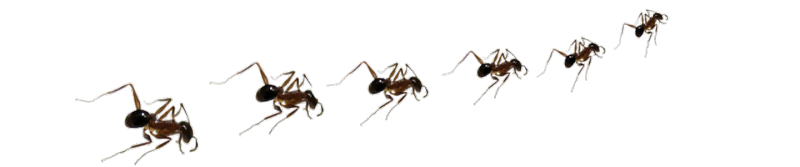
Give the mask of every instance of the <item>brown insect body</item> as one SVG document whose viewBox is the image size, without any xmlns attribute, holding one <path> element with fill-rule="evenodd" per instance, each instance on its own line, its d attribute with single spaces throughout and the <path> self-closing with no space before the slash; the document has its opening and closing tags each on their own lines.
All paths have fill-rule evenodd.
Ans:
<svg viewBox="0 0 800 167">
<path fill-rule="evenodd" d="M 390 82 L 389 83 L 387 86 L 385 91 L 386 91 L 391 94 L 396 96 L 403 95 L 409 89 L 413 87 L 413 85 L 412 81 L 404 78 L 402 79 Z"/>
<path fill-rule="evenodd" d="M 559 50 L 554 48 L 551 52 L 550 56 L 547 61 L 544 71 L 537 76 L 538 77 L 542 75 L 546 72 L 547 66 L 552 58 L 553 53 L 556 52 L 560 54 L 565 57 L 565 67 L 570 68 L 575 64 L 581 66 L 578 75 L 582 72 L 584 68 L 587 68 L 587 76 L 588 74 L 588 68 L 591 64 L 591 56 L 593 52 L 597 57 L 601 58 L 603 57 L 597 54 L 600 50 L 600 48 L 603 48 L 603 55 L 605 52 L 605 48 L 583 37 L 582 37 L 581 41 L 575 40 L 571 43 L 569 48 L 573 48 L 573 53 L 567 54 Z M 575 84 L 577 81 L 577 76 L 572 89 L 573 91 Z M 589 41 L 588 46 L 584 44 L 588 43 L 585 41 Z M 588 65 L 583 63 L 588 62 Z M 587 78 L 588 81 L 588 75 Z"/>
<path fill-rule="evenodd" d="M 484 93 L 475 101 L 474 105 L 487 93 L 489 89 L 495 85 L 495 84 L 500 81 L 497 77 L 501 77 L 505 76 L 505 78 L 501 84 L 497 89 L 496 93 L 494 97 L 496 98 L 500 88 L 501 88 L 510 76 L 511 73 L 514 73 L 520 80 L 521 78 L 517 73 L 517 71 L 520 71 L 524 68 L 526 71 L 523 75 L 527 74 L 527 67 L 523 66 L 520 61 L 516 59 L 516 56 L 507 49 L 506 48 L 506 53 L 501 53 L 500 49 L 497 49 L 488 55 L 495 55 L 491 63 L 486 63 L 476 54 L 472 51 L 468 52 L 465 56 L 456 66 L 452 71 L 442 74 L 445 76 L 453 73 L 458 66 L 471 54 L 476 58 L 481 65 L 478 69 L 477 74 L 480 79 L 488 75 L 495 81 L 492 85 L 490 85 Z M 514 57 L 514 59 L 509 60 L 508 57 L 510 55 Z"/>
<path fill-rule="evenodd" d="M 621 44 L 622 35 L 623 35 L 625 27 L 629 27 L 635 29 L 635 34 L 637 38 L 641 37 L 645 33 L 650 34 L 648 40 L 648 44 L 646 50 L 645 56 L 646 58 L 649 48 L 649 43 L 652 38 L 654 42 L 657 46 L 657 41 L 658 23 L 666 24 L 667 23 L 662 21 L 668 20 L 668 15 L 660 13 L 647 9 L 645 13 L 641 13 L 638 17 L 636 22 L 641 21 L 641 24 L 637 26 L 633 24 L 623 23 L 623 24 L 620 36 L 619 43 L 614 49 L 617 49 Z M 651 17 L 650 13 L 654 13 Z"/>
</svg>

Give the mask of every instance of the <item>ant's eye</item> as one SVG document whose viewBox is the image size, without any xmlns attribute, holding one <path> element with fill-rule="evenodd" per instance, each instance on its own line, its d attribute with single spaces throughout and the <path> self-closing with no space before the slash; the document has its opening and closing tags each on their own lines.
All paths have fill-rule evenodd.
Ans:
<svg viewBox="0 0 800 167">
<path fill-rule="evenodd" d="M 380 92 L 384 90 L 388 84 L 386 80 L 382 78 L 377 78 L 371 82 L 369 86 L 369 90 L 370 94 L 375 94 Z"/>
</svg>

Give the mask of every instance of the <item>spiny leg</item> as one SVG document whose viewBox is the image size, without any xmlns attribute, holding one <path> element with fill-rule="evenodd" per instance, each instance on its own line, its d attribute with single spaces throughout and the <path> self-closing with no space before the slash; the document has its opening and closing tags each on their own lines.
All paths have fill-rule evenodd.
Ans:
<svg viewBox="0 0 800 167">
<path fill-rule="evenodd" d="M 494 76 L 492 76 L 492 79 L 496 81 L 495 82 L 489 86 L 485 92 L 480 96 L 478 100 L 475 101 L 473 105 L 476 105 L 479 100 L 484 96 L 486 92 L 488 92 L 489 89 L 498 82 L 499 82 L 498 78 L 497 78 Z"/>
<path fill-rule="evenodd" d="M 153 136 L 159 139 L 167 139 L 169 140 L 157 146 L 155 149 L 148 151 L 141 156 L 135 163 L 135 165 L 146 155 L 149 153 L 154 151 L 162 147 L 171 141 L 171 138 L 167 136 Z"/>
<path fill-rule="evenodd" d="M 580 73 L 581 73 L 585 66 L 583 65 L 585 64 L 577 64 L 582 67 L 579 72 L 577 76 L 576 75 L 576 80 L 574 81 L 573 86 L 571 92 L 575 91 L 574 90 L 575 85 L 577 82 L 579 78 Z"/>
<path fill-rule="evenodd" d="M 625 26 L 628 26 L 632 28 L 636 29 L 636 26 L 626 23 L 624 23 L 622 27 L 621 34 L 619 39 L 618 44 L 614 49 L 617 49 L 621 44 L 622 34 L 623 36 Z"/>
<path fill-rule="evenodd" d="M 139 155 L 133 163 L 133 166 L 139 165 L 139 162 L 142 162 L 143 159 L 154 152 L 159 151 L 165 147 L 170 146 L 168 145 L 172 143 L 172 138 L 169 138 L 165 139 L 154 148 L 146 151 Z"/>
<path fill-rule="evenodd" d="M 369 70 L 373 78 L 377 78 L 377 76 L 373 69 L 368 65 L 366 61 L 362 61 L 362 62 L 344 77 L 340 82 L 335 84 L 330 84 L 326 86 L 333 86 L 341 84 L 346 78 L 357 70 L 361 65 L 361 64 L 365 64 Z"/>
<path fill-rule="evenodd" d="M 252 126 L 241 132 L 240 133 L 239 135 L 241 136 L 244 133 L 248 131 L 253 128 L 253 127 L 258 125 L 264 121 L 268 119 L 278 115 L 282 113 L 282 111 L 280 107 L 273 102 L 274 108 L 274 109 L 278 111 L 277 113 L 271 115 L 266 117 L 257 123 L 252 125 Z"/>
<path fill-rule="evenodd" d="M 224 79 L 226 80 L 214 80 L 208 81 L 208 84 L 212 86 L 224 86 L 228 84 L 232 80 L 238 78 L 238 77 L 243 75 L 255 67 L 256 68 L 258 69 L 258 73 L 261 78 L 261 84 L 267 85 L 270 84 L 269 79 L 268 75 L 267 77 L 267 72 L 264 71 L 264 66 L 262 66 L 259 62 L 254 60 L 254 61 L 249 64 L 246 65 L 232 74 L 228 76 L 229 77 Z"/>
<path fill-rule="evenodd" d="M 386 111 L 386 115 L 387 116 L 383 117 L 383 121 L 389 121 L 389 116 L 392 116 L 392 114 L 396 108 L 401 106 L 399 105 L 404 103 L 408 97 L 407 95 L 410 94 L 412 94 L 407 91 L 401 95 L 400 94 L 400 98 L 395 101 L 393 106 L 391 107 L 389 107 L 389 111 Z"/>
<path fill-rule="evenodd" d="M 297 115 L 297 111 L 301 109 L 297 108 L 295 108 L 291 110 L 293 111 L 288 111 L 290 112 L 285 115 L 287 116 L 283 116 L 283 119 L 281 119 L 275 122 L 275 124 L 270 127 L 268 132 L 267 130 L 267 135 L 273 136 L 272 135 L 272 133 L 276 131 L 274 130 L 279 128 L 277 127 L 279 126 L 290 119 L 294 118 L 294 115 Z"/>
<path fill-rule="evenodd" d="M 494 97 L 496 100 L 497 94 L 499 94 L 499 91 L 500 89 L 508 79 L 510 76 L 511 75 L 507 75 L 507 76 L 503 81 L 501 84 L 502 85 L 499 85 L 496 91 L 496 93 Z"/>
<path fill-rule="evenodd" d="M 141 138 L 145 140 L 139 141 L 130 146 L 123 148 L 123 149 L 105 156 L 101 160 L 100 158 L 100 163 L 105 163 L 113 159 L 126 154 L 130 151 L 132 151 L 148 145 L 153 144 L 153 139 L 150 138 L 150 135 L 144 134 L 143 134 Z"/>
<path fill-rule="evenodd" d="M 364 126 L 362 125 L 366 122 L 382 108 L 388 104 L 393 101 L 393 98 L 389 95 L 385 93 L 384 93 L 386 98 L 390 100 L 388 101 L 382 105 L 366 119 L 360 124 L 360 126 Z"/>
<path fill-rule="evenodd" d="M 549 61 L 551 60 L 553 52 L 557 52 L 563 56 L 566 57 L 568 57 L 567 54 L 564 53 L 554 48 L 551 52 L 550 57 L 549 56 L 547 63 L 546 61 L 546 65 L 542 73 L 540 73 L 537 77 L 541 76 L 542 75 L 546 72 L 547 66 L 549 65 Z"/>
<path fill-rule="evenodd" d="M 480 64 L 484 64 L 484 63 L 481 58 L 476 55 L 473 51 L 469 51 L 461 61 L 459 61 L 452 71 L 442 74 L 444 76 L 452 74 L 455 70 L 470 54 L 474 55 L 474 56 L 478 61 Z"/>
<path fill-rule="evenodd" d="M 133 105 L 136 109 L 137 110 L 142 110 L 142 100 L 139 96 L 139 92 L 136 88 L 136 84 L 133 83 L 133 81 L 128 81 L 121 85 L 110 89 L 107 91 L 101 93 L 91 99 L 89 98 L 83 98 L 79 97 L 75 98 L 75 103 L 80 103 L 86 105 L 91 105 L 95 103 L 96 101 L 106 97 L 110 97 L 118 94 L 128 88 L 131 92 L 131 97 L 133 100 Z"/>
</svg>

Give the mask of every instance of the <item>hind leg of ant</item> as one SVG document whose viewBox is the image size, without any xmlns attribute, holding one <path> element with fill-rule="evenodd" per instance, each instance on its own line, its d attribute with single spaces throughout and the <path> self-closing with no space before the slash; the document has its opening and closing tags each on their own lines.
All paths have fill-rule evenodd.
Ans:
<svg viewBox="0 0 800 167">
<path fill-rule="evenodd" d="M 278 112 L 266 117 L 260 121 L 252 125 L 252 126 L 241 132 L 240 131 L 240 136 L 244 133 L 248 131 L 254 127 L 258 125 L 264 121 L 278 115 L 282 113 L 280 106 L 279 106 L 273 102 L 274 109 L 278 111 Z"/>
<path fill-rule="evenodd" d="M 631 31 L 637 30 L 636 29 L 636 25 L 634 25 L 626 21 L 627 22 L 622 22 L 622 26 L 620 26 L 619 30 L 619 34 L 617 37 L 617 43 L 618 44 L 614 45 L 614 50 L 619 50 L 620 47 L 622 47 L 622 39 L 625 38 L 625 28 L 631 29 Z"/>
<path fill-rule="evenodd" d="M 135 163 L 136 164 L 146 155 L 149 153 L 161 148 L 162 147 L 168 143 L 172 140 L 170 137 L 166 136 L 153 136 L 159 139 L 166 139 L 168 140 L 163 143 L 157 146 L 155 149 L 148 151 L 141 156 Z"/>
<path fill-rule="evenodd" d="M 365 122 L 366 122 L 382 108 L 393 101 L 393 98 L 389 95 L 385 93 L 387 92 L 384 92 L 386 98 L 390 100 L 388 101 L 382 105 L 374 112 L 360 124 L 362 127 Z"/>
<path fill-rule="evenodd" d="M 657 46 L 657 34 L 658 30 L 657 32 L 658 29 L 658 25 L 655 25 L 654 28 L 655 29 L 654 32 L 655 30 L 654 34 L 654 38 L 653 40 L 655 45 Z"/>
<path fill-rule="evenodd" d="M 397 108 L 398 106 L 399 108 L 401 103 L 402 105 L 404 101 L 405 102 L 408 97 L 409 94 L 413 94 L 407 91 L 400 95 L 400 98 L 394 101 L 394 106 L 393 104 L 391 108 L 390 106 L 388 111 L 386 111 L 386 116 L 383 117 L 383 121 L 389 121 L 389 117 L 393 115 L 392 114 Z"/>
<path fill-rule="evenodd" d="M 573 86 L 571 90 L 572 93 L 574 90 L 574 88 L 579 78 L 579 76 L 583 70 L 585 66 L 583 65 L 585 64 L 580 63 L 576 65 L 582 66 L 581 67 L 581 70 L 580 68 L 578 75 L 576 76 L 576 80 L 574 81 Z"/>
<path fill-rule="evenodd" d="M 550 57 L 549 56 L 547 63 L 546 61 L 546 65 L 542 73 L 541 73 L 536 77 L 538 77 L 542 75 L 546 72 L 547 66 L 549 65 L 549 61 L 551 60 L 553 52 L 557 52 L 563 56 L 566 57 L 568 57 L 568 55 L 563 52 L 560 51 L 554 48 L 551 52 Z"/>
<path fill-rule="evenodd" d="M 286 114 L 286 115 L 282 117 L 284 118 L 274 122 L 276 123 L 272 125 L 273 126 L 269 128 L 269 131 L 267 131 L 267 135 L 268 135 L 272 136 L 272 132 L 273 134 L 277 128 L 278 130 L 278 126 L 291 119 L 294 118 L 294 115 L 297 115 L 297 111 L 301 109 L 297 108 L 295 108 L 293 109 L 287 113 Z"/>
<path fill-rule="evenodd" d="M 93 98 L 83 98 L 79 97 L 75 98 L 74 102 L 86 105 L 91 105 L 103 98 L 113 96 L 118 94 L 123 91 L 127 89 L 130 90 L 131 94 L 131 98 L 133 99 L 133 105 L 136 109 L 137 110 L 141 110 L 142 108 L 142 100 L 139 96 L 139 92 L 136 88 L 136 84 L 133 83 L 133 81 L 128 81 L 121 85 L 110 89 L 107 91 L 103 92 L 99 94 Z"/>
<path fill-rule="evenodd" d="M 588 81 L 588 72 L 591 65 L 592 59 L 590 56 L 586 69 L 587 70 L 586 74 L 584 74 L 585 76 L 585 80 Z"/>
<path fill-rule="evenodd" d="M 366 61 L 362 61 L 362 62 L 358 64 L 355 68 L 344 77 L 343 78 L 339 83 L 334 84 L 330 84 L 327 86 L 333 86 L 341 84 L 346 78 L 357 70 L 362 64 L 366 65 L 374 79 L 378 78 L 376 74 L 372 68 L 370 67 Z"/>
<path fill-rule="evenodd" d="M 650 34 L 650 36 L 647 42 L 646 51 L 646 53 L 644 57 L 646 58 L 647 55 L 649 51 L 650 40 L 652 39 L 653 35 L 653 33 L 652 32 L 648 32 L 646 33 Z"/>
<path fill-rule="evenodd" d="M 161 151 L 165 147 L 170 146 L 168 145 L 172 143 L 172 138 L 168 138 L 164 139 L 160 139 L 162 140 L 162 142 L 157 144 L 156 147 L 146 151 L 139 155 L 140 156 L 135 159 L 137 160 L 133 162 L 133 166 L 135 166 L 137 165 L 144 160 L 144 158 L 151 154 L 152 154 L 157 151 Z"/>
<path fill-rule="evenodd" d="M 498 81 L 499 83 L 499 79 L 497 77 L 493 76 L 492 75 L 492 79 L 496 81 L 495 82 L 489 86 L 485 92 L 480 96 L 478 100 L 475 101 L 473 105 L 476 105 L 483 96 L 487 93 L 490 88 L 494 86 Z"/>
<path fill-rule="evenodd" d="M 116 152 L 112 153 L 109 155 L 107 155 L 101 159 L 100 158 L 100 163 L 104 163 L 109 161 L 120 156 L 122 156 L 126 154 L 130 151 L 134 151 L 142 147 L 148 146 L 153 143 L 153 139 L 150 138 L 150 135 L 145 134 L 141 136 L 143 140 L 135 143 Z"/>
<path fill-rule="evenodd" d="M 511 75 L 507 75 L 507 76 L 503 81 L 501 84 L 502 85 L 499 85 L 496 91 L 496 93 L 494 97 L 496 100 L 497 94 L 499 94 L 499 91 L 500 89 L 508 79 L 510 76 Z"/>
<path fill-rule="evenodd" d="M 475 51 L 469 51 L 461 61 L 459 61 L 452 71 L 442 74 L 444 76 L 452 74 L 459 65 L 471 54 L 473 55 L 480 64 L 484 64 L 483 60 L 478 56 L 473 52 Z"/>
<path fill-rule="evenodd" d="M 254 68 L 258 69 L 258 73 L 261 78 L 261 84 L 267 85 L 271 83 L 269 83 L 269 78 L 266 71 L 264 71 L 264 66 L 259 62 L 254 60 L 240 69 L 235 72 L 223 80 L 214 80 L 208 81 L 208 84 L 212 86 L 224 86 L 228 84 L 231 80 L 235 79 Z"/>
</svg>

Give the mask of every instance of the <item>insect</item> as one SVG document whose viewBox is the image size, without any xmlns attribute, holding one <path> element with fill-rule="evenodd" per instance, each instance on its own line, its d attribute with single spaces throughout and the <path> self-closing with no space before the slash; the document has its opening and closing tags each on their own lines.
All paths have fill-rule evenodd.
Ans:
<svg viewBox="0 0 800 167">
<path fill-rule="evenodd" d="M 289 75 L 288 79 L 279 87 L 269 84 L 267 78 L 258 62 L 255 62 L 247 67 L 243 70 L 233 75 L 223 82 L 211 82 L 210 84 L 223 85 L 232 78 L 246 71 L 255 65 L 258 67 L 263 81 L 265 85 L 260 88 L 256 93 L 256 100 L 259 102 L 265 102 L 273 100 L 274 109 L 278 111 L 277 113 L 268 116 L 240 133 L 241 135 L 264 121 L 282 113 L 281 106 L 288 109 L 295 108 L 287 116 L 276 123 L 270 131 L 269 134 L 274 130 L 277 125 L 294 114 L 300 108 L 298 104 L 305 101 L 305 109 L 309 118 L 312 119 L 309 112 L 308 108 L 315 109 L 318 104 L 321 108 L 321 112 L 316 116 L 318 117 L 322 115 L 324 111 L 324 107 L 322 105 L 310 90 L 301 91 L 300 87 L 308 80 L 309 85 L 312 85 L 304 73 L 302 82 L 299 82 L 299 77 L 295 78 L 293 82 L 289 83 L 294 77 L 295 71 L 286 72 L 272 79 L 285 75 Z M 296 84 L 296 90 L 290 90 L 295 86 Z"/>
<path fill-rule="evenodd" d="M 570 48 L 573 48 L 573 53 L 568 55 L 563 52 L 558 50 L 554 48 L 551 52 L 550 57 L 549 57 L 543 72 L 536 77 L 538 77 L 544 74 L 546 70 L 550 60 L 552 58 L 553 52 L 557 52 L 566 58 L 565 61 L 565 66 L 568 68 L 572 67 L 575 64 L 581 66 L 581 70 L 579 71 L 578 76 L 580 75 L 585 66 L 587 69 L 587 74 L 585 74 L 586 80 L 588 80 L 588 66 L 590 66 L 592 58 L 590 53 L 594 53 L 596 57 L 602 58 L 602 56 L 598 55 L 599 49 L 603 48 L 603 54 L 605 54 L 605 48 L 596 44 L 590 40 L 586 39 L 587 38 L 582 37 L 581 42 L 578 42 L 578 40 L 574 40 L 570 45 Z M 576 79 L 573 85 L 571 92 L 573 91 L 578 78 L 576 75 Z M 584 62 L 588 62 L 588 65 L 584 66 Z M 585 45 L 587 40 L 589 42 L 588 46 Z"/>
<path fill-rule="evenodd" d="M 666 22 L 662 22 L 662 20 L 668 20 L 668 15 L 660 13 L 647 9 L 645 13 L 641 13 L 637 18 L 637 22 L 639 21 L 643 22 L 640 25 L 636 26 L 633 24 L 624 23 L 622 27 L 621 36 L 620 34 L 619 44 L 614 49 L 618 48 L 621 44 L 622 35 L 626 26 L 635 29 L 635 34 L 637 38 L 641 37 L 644 33 L 651 34 L 648 40 L 648 44 L 646 48 L 646 52 L 645 57 L 646 57 L 648 52 L 650 39 L 654 37 L 654 33 L 657 39 L 658 26 L 656 22 L 666 24 Z M 653 39 L 654 43 L 657 45 L 656 39 Z M 649 13 L 653 13 L 652 17 Z"/>
<path fill-rule="evenodd" d="M 488 75 L 495 81 L 492 85 L 490 85 L 484 93 L 475 101 L 473 105 L 477 104 L 477 102 L 500 80 L 496 77 L 501 77 L 506 76 L 500 86 L 498 86 L 496 93 L 494 97 L 496 98 L 500 88 L 501 88 L 510 76 L 510 72 L 513 72 L 520 80 L 521 78 L 517 72 L 523 68 L 527 71 L 522 76 L 527 75 L 528 69 L 516 58 L 517 57 L 506 48 L 506 53 L 501 53 L 500 49 L 498 49 L 489 54 L 490 57 L 493 53 L 495 55 L 493 59 L 492 63 L 486 63 L 478 56 L 472 51 L 468 52 L 465 56 L 456 66 L 452 71 L 442 74 L 445 76 L 452 74 L 455 70 L 470 54 L 474 55 L 477 60 L 481 64 L 477 71 L 478 78 L 482 78 Z M 514 56 L 514 59 L 508 60 L 508 55 Z"/>
<path fill-rule="evenodd" d="M 343 78 L 339 83 L 334 84 L 330 84 L 327 86 L 333 86 L 340 85 L 348 76 L 356 71 L 362 64 L 366 65 L 374 79 L 369 85 L 368 90 L 370 94 L 375 94 L 383 92 L 388 101 L 382 105 L 365 120 L 360 125 L 362 126 L 366 122 L 382 108 L 394 100 L 391 95 L 398 96 L 402 95 L 395 106 L 390 109 L 386 116 L 386 120 L 388 120 L 389 115 L 394 108 L 407 96 L 408 89 L 414 89 L 410 92 L 418 102 L 419 100 L 415 92 L 421 92 L 422 88 L 425 88 L 426 94 L 422 97 L 425 98 L 428 96 L 428 91 L 427 87 L 423 85 L 418 77 L 408 64 L 405 64 L 406 68 L 405 72 L 402 68 L 397 70 L 398 63 L 394 63 L 378 73 L 382 73 L 390 68 L 394 67 L 388 78 L 379 78 L 366 61 L 363 61 L 354 69 Z M 409 70 L 415 75 L 407 79 L 405 75 Z"/>
<path fill-rule="evenodd" d="M 133 94 L 136 110 L 132 112 L 125 118 L 125 125 L 129 128 L 143 128 L 143 137 L 148 141 L 144 143 L 134 145 L 129 148 L 101 160 L 101 162 L 134 148 L 150 144 L 152 141 L 150 135 L 158 139 L 167 139 L 167 141 L 157 146 L 156 148 L 145 153 L 134 163 L 137 164 L 145 155 L 162 147 L 172 140 L 169 136 L 176 134 L 180 134 L 177 142 L 182 155 L 183 153 L 180 140 L 188 144 L 193 137 L 195 140 L 195 148 L 191 149 L 190 152 L 194 152 L 198 147 L 197 139 L 193 134 L 192 128 L 190 124 L 188 113 L 182 103 L 180 103 L 180 108 L 176 113 L 174 105 L 161 116 L 157 118 L 157 117 L 169 104 L 173 100 L 170 98 L 166 98 L 157 100 L 153 102 L 164 101 L 165 103 L 153 114 L 141 109 L 140 101 L 133 85 L 130 83 L 101 95 L 90 101 L 79 99 L 75 100 L 90 103 L 106 95 L 112 94 L 130 85 Z M 181 113 L 181 110 L 186 113 L 187 121 L 176 122 L 174 117 Z M 172 118 L 171 120 L 164 120 L 168 115 L 169 113 Z"/>
</svg>

